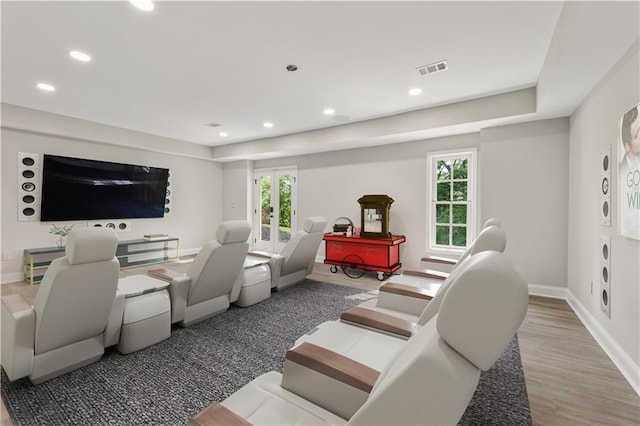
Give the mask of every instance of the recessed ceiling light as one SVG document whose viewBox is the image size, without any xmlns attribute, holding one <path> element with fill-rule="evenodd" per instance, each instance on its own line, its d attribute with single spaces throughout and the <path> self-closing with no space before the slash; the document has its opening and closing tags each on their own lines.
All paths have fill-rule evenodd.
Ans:
<svg viewBox="0 0 640 426">
<path fill-rule="evenodd" d="M 47 83 L 37 83 L 36 86 L 38 88 L 41 90 L 51 92 L 55 91 L 55 87 Z"/>
<path fill-rule="evenodd" d="M 416 96 L 422 93 L 422 89 L 418 88 L 411 88 L 408 93 L 412 96 Z"/>
<path fill-rule="evenodd" d="M 264 122 L 263 125 L 265 128 L 271 128 L 273 127 L 273 123 L 271 122 Z"/>
<path fill-rule="evenodd" d="M 154 5 L 152 1 L 150 0 L 129 0 L 135 7 L 141 10 L 146 11 L 150 11 L 154 9 Z"/>
<path fill-rule="evenodd" d="M 69 54 L 71 57 L 79 61 L 84 62 L 89 62 L 91 61 L 91 57 L 87 54 L 83 52 L 79 51 L 70 51 Z"/>
<path fill-rule="evenodd" d="M 331 108 L 327 108 L 323 111 L 325 115 L 329 115 L 330 116 L 335 114 L 335 110 Z"/>
<path fill-rule="evenodd" d="M 226 132 L 219 132 L 219 136 L 222 137 L 227 137 L 228 135 L 228 133 Z"/>
</svg>

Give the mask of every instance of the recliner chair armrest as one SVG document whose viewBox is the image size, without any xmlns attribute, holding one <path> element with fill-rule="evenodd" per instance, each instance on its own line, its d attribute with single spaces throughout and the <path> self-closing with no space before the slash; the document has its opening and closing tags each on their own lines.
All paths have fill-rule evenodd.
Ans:
<svg viewBox="0 0 640 426">
<path fill-rule="evenodd" d="M 190 418 L 186 426 L 250 426 L 251 424 L 242 417 L 236 414 L 222 405 L 218 402 L 214 402 L 208 406 L 197 414 Z"/>
<path fill-rule="evenodd" d="M 178 272 L 165 268 L 156 268 L 158 269 L 149 270 L 147 274 L 164 281 L 170 282 L 174 279 L 185 275 Z"/>
<path fill-rule="evenodd" d="M 284 263 L 285 258 L 279 254 L 275 254 L 269 259 L 269 264 L 271 272 L 271 288 L 276 287 L 279 285 L 282 272 L 282 267 Z"/>
<path fill-rule="evenodd" d="M 398 337 L 408 339 L 412 334 L 416 326 L 416 323 L 380 312 L 356 306 L 350 308 L 341 314 L 340 319 L 345 322 L 371 329 Z"/>
<path fill-rule="evenodd" d="M 113 304 L 103 336 L 104 347 L 107 347 L 115 345 L 119 342 L 124 312 L 124 308 L 125 294 L 119 290 L 116 293 L 115 299 Z"/>
<path fill-rule="evenodd" d="M 434 295 L 431 291 L 419 287 L 397 283 L 389 281 L 380 286 L 379 291 L 382 292 L 390 293 L 412 298 L 420 299 L 428 301 L 432 299 Z"/>
<path fill-rule="evenodd" d="M 421 277 L 426 278 L 445 280 L 448 277 L 449 273 L 428 269 L 421 269 L 417 270 L 404 270 L 402 275 L 408 275 Z"/>
<path fill-rule="evenodd" d="M 27 376 L 32 373 L 33 366 L 35 335 L 35 327 L 36 317 L 35 312 L 22 296 L 17 294 L 6 296 L 1 298 L 1 363 L 7 375 L 11 381 Z"/>
<path fill-rule="evenodd" d="M 264 251 L 249 251 L 247 255 L 250 256 L 258 257 L 267 259 L 271 259 L 274 255 L 278 255 L 277 254 Z"/>
<path fill-rule="evenodd" d="M 185 317 L 185 313 L 191 278 L 185 275 L 181 275 L 172 279 L 168 288 L 171 301 L 171 324 L 178 322 L 183 321 Z"/>
<path fill-rule="evenodd" d="M 307 342 L 303 343 L 291 349 L 286 353 L 281 387 L 345 419 L 349 419 L 362 405 L 366 400 L 380 374 L 378 371 L 347 357 L 324 348 Z"/>
<path fill-rule="evenodd" d="M 350 386 L 357 388 L 365 392 L 370 393 L 380 373 L 380 372 L 365 365 L 359 362 L 327 349 L 307 342 L 304 342 L 286 352 L 285 359 L 318 372 Z"/>
<path fill-rule="evenodd" d="M 452 266 L 456 265 L 459 262 L 455 259 L 450 258 L 435 256 L 426 256 L 421 258 L 422 263 L 423 262 L 436 263 L 445 265 Z"/>
</svg>

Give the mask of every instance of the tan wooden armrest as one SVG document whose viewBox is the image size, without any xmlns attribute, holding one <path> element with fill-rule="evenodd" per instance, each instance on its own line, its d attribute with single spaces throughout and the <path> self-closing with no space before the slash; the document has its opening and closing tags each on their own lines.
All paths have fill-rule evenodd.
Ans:
<svg viewBox="0 0 640 426">
<path fill-rule="evenodd" d="M 287 352 L 285 358 L 290 361 L 365 392 L 370 393 L 380 373 L 376 370 L 342 355 L 316 345 L 304 341 L 303 343 L 293 348 Z"/>
<path fill-rule="evenodd" d="M 189 421 L 189 425 L 197 426 L 246 426 L 251 424 L 244 419 L 222 405 L 218 402 L 214 402 L 197 414 L 191 417 Z"/>
<path fill-rule="evenodd" d="M 257 257 L 265 258 L 270 259 L 273 257 L 273 254 L 265 251 L 252 251 L 248 252 L 248 256 L 249 255 Z"/>
<path fill-rule="evenodd" d="M 358 324 L 407 338 L 411 336 L 416 324 L 412 322 L 370 309 L 363 308 L 355 306 L 347 310 L 341 314 L 341 320 Z"/>
<path fill-rule="evenodd" d="M 447 258 L 436 256 L 426 256 L 421 258 L 421 261 L 425 262 L 438 263 L 448 265 L 455 265 L 457 264 L 457 260 L 449 258 Z"/>
<path fill-rule="evenodd" d="M 438 271 L 426 269 L 420 269 L 418 270 L 405 270 L 401 273 L 404 275 L 416 276 L 426 278 L 445 280 L 449 274 L 445 272 Z"/>
<path fill-rule="evenodd" d="M 383 292 L 395 294 L 408 297 L 426 300 L 431 300 L 434 295 L 429 291 L 425 289 L 418 287 L 398 283 L 390 282 L 385 282 L 379 289 L 380 292 Z"/>
<path fill-rule="evenodd" d="M 171 282 L 175 278 L 182 276 L 184 275 L 180 273 L 166 268 L 157 268 L 159 269 L 148 270 L 148 274 L 156 278 L 166 281 Z"/>
</svg>

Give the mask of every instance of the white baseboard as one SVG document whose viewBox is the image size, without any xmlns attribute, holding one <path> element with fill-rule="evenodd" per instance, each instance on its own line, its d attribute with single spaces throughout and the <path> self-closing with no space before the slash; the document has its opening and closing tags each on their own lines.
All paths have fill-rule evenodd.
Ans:
<svg viewBox="0 0 640 426">
<path fill-rule="evenodd" d="M 541 296 L 551 298 L 567 300 L 568 289 L 565 287 L 559 287 L 546 285 L 532 284 L 528 284 L 529 292 L 530 295 Z"/>
<path fill-rule="evenodd" d="M 640 396 L 640 366 L 635 364 L 622 348 L 612 337 L 607 331 L 570 291 L 567 291 L 567 302 L 587 329 L 635 391 Z"/>
<path fill-rule="evenodd" d="M 17 272 L 13 273 L 3 274 L 0 277 L 0 284 L 4 284 L 22 281 L 23 277 L 21 272 Z"/>
<path fill-rule="evenodd" d="M 565 300 L 585 327 L 604 351 L 639 396 L 640 394 L 640 366 L 636 365 L 632 360 L 606 330 L 573 294 L 566 288 L 545 285 L 529 284 L 529 294 L 534 295 Z"/>
<path fill-rule="evenodd" d="M 180 249 L 180 256 L 183 256 L 197 254 L 201 249 L 201 247 L 197 247 L 199 248 Z"/>
</svg>

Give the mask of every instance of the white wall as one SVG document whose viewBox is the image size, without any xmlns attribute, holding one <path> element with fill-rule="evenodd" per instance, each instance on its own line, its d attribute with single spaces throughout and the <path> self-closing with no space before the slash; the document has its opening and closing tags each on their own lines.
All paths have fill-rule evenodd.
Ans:
<svg viewBox="0 0 640 426">
<path fill-rule="evenodd" d="M 17 176 L 18 152 L 44 153 L 101 160 L 170 168 L 172 172 L 172 214 L 168 217 L 157 219 L 132 219 L 131 231 L 118 234 L 121 240 L 140 238 L 147 233 L 166 233 L 180 238 L 180 246 L 183 253 L 200 247 L 208 240 L 215 237 L 215 230 L 222 217 L 222 166 L 217 162 L 100 143 L 95 143 L 77 139 L 7 129 L 3 128 L 1 135 L 2 186 L 1 251 L 13 259 L 2 261 L 1 279 L 3 283 L 21 280 L 22 253 L 25 248 L 49 247 L 55 245 L 55 238 L 48 232 L 52 223 L 38 222 L 17 222 Z M 65 128 L 66 133 L 73 134 L 74 130 L 73 126 Z M 126 137 L 127 131 L 119 129 L 119 137 Z M 86 222 L 77 221 L 75 227 L 86 226 Z M 126 144 L 126 140 L 119 140 L 118 144 Z M 85 126 L 91 125 L 84 121 Z"/>
<path fill-rule="evenodd" d="M 330 222 L 341 216 L 347 216 L 360 227 L 360 211 L 357 199 L 366 194 L 387 194 L 395 200 L 391 207 L 390 229 L 393 233 L 406 235 L 408 241 L 401 246 L 401 260 L 405 268 L 416 268 L 427 247 L 426 215 L 427 201 L 426 157 L 428 152 L 477 147 L 479 154 L 480 201 L 479 224 L 491 216 L 501 218 L 508 234 L 507 252 L 515 259 L 529 283 L 566 287 L 566 236 L 568 136 L 568 119 L 560 119 L 528 123 L 521 127 L 515 126 L 493 129 L 487 132 L 376 147 L 270 160 L 256 161 L 255 168 L 260 168 L 294 165 L 298 167 L 298 199 L 299 219 L 314 215 L 324 215 Z M 518 186 L 510 176 L 524 171 L 523 186 Z M 550 215 L 546 208 L 548 200 L 557 200 L 557 205 Z M 545 242 L 532 242 L 539 235 L 545 235 Z M 508 178 L 510 182 L 496 184 L 495 180 Z M 319 257 L 324 257 L 324 246 L 320 246 Z M 546 175 L 539 179 L 534 175 L 544 171 Z M 541 211 L 547 219 L 541 220 Z"/>
<path fill-rule="evenodd" d="M 508 239 L 506 252 L 519 261 L 519 265 L 528 282 L 532 284 L 567 287 L 567 234 L 569 134 L 569 120 L 564 118 L 485 129 L 481 133 L 481 146 L 479 166 L 480 177 L 481 213 L 483 217 L 499 217 Z"/>
<path fill-rule="evenodd" d="M 357 201 L 364 194 L 385 194 L 394 199 L 390 212 L 390 231 L 394 234 L 406 235 L 407 241 L 400 247 L 401 259 L 404 267 L 417 267 L 426 247 L 425 219 L 426 199 L 426 156 L 429 149 L 438 150 L 477 146 L 478 134 L 472 134 L 432 140 L 389 145 L 362 149 L 355 149 L 271 160 L 256 161 L 255 168 L 264 168 L 290 165 L 298 167 L 298 223 L 300 227 L 306 217 L 318 215 L 326 217 L 330 224 L 337 218 L 344 216 L 350 218 L 356 227 L 360 227 L 360 207 Z M 324 259 L 324 242 L 317 254 Z"/>
<path fill-rule="evenodd" d="M 250 208 L 251 210 L 251 188 L 250 181 L 252 177 L 253 165 L 253 161 L 243 161 L 223 163 L 223 220 L 246 220 L 251 221 Z"/>
<path fill-rule="evenodd" d="M 600 151 L 606 146 L 612 146 L 612 157 L 617 159 L 617 147 L 618 121 L 622 114 L 640 101 L 638 41 L 632 47 L 595 88 L 571 117 L 570 130 L 570 164 L 569 183 L 570 187 L 569 216 L 568 286 L 570 291 L 591 317 L 619 346 L 634 364 L 629 368 L 633 371 L 636 389 L 640 392 L 640 258 L 640 241 L 634 240 L 617 235 L 617 189 L 618 179 L 616 168 L 612 169 L 612 227 L 600 226 Z M 611 315 L 610 319 L 600 312 L 599 301 L 600 238 L 602 234 L 611 236 L 611 284 L 610 299 Z M 595 289 L 591 293 L 591 281 Z"/>
</svg>

